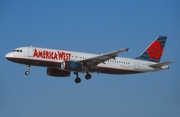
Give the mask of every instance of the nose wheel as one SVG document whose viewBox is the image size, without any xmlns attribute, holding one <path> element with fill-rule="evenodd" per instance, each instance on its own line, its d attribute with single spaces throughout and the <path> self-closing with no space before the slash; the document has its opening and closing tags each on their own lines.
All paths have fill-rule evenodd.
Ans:
<svg viewBox="0 0 180 117">
<path fill-rule="evenodd" d="M 29 71 L 27 71 L 26 70 L 25 75 L 29 75 Z"/>
<path fill-rule="evenodd" d="M 27 67 L 27 71 L 25 71 L 25 75 L 29 75 L 30 65 L 26 65 Z"/>
</svg>

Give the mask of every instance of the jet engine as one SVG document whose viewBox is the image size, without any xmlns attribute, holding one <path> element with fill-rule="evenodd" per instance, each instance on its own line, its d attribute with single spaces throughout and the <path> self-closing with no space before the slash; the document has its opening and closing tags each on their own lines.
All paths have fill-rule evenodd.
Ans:
<svg viewBox="0 0 180 117">
<path fill-rule="evenodd" d="M 83 63 L 82 65 L 80 62 L 70 61 L 63 61 L 61 65 L 61 69 L 65 70 L 76 71 L 80 71 L 84 69 Z"/>
<path fill-rule="evenodd" d="M 55 68 L 47 68 L 47 75 L 51 76 L 60 77 L 66 77 L 70 76 L 70 71 L 65 71 Z"/>
</svg>

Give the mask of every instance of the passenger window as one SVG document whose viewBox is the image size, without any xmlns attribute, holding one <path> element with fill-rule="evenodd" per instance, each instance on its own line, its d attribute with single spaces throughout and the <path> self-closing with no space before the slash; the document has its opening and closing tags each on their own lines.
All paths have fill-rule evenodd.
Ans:
<svg viewBox="0 0 180 117">
<path fill-rule="evenodd" d="M 22 50 L 19 51 L 22 52 Z"/>
</svg>

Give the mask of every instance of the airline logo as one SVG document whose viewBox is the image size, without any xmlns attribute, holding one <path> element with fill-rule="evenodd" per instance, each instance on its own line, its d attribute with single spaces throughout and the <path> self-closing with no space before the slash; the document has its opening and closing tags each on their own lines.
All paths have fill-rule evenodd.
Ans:
<svg viewBox="0 0 180 117">
<path fill-rule="evenodd" d="M 35 48 L 34 50 L 33 57 L 40 58 L 48 59 L 57 60 L 66 60 L 64 61 L 69 60 L 70 60 L 71 54 L 72 53 L 69 53 L 61 51 L 54 51 L 42 50 L 38 50 Z"/>
<path fill-rule="evenodd" d="M 149 48 L 148 47 L 147 52 L 151 60 L 154 58 L 157 60 L 159 60 L 163 52 L 163 48 L 162 50 L 161 45 L 159 42 L 155 41 L 155 42 L 151 44 Z"/>
<path fill-rule="evenodd" d="M 77 65 L 73 62 L 70 64 L 71 68 L 75 69 Z"/>
</svg>

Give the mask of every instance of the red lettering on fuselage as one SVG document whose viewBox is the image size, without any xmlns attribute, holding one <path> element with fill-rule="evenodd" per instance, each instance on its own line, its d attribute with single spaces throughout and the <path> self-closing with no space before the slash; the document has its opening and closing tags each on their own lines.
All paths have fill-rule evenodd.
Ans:
<svg viewBox="0 0 180 117">
<path fill-rule="evenodd" d="M 55 60 L 70 60 L 71 53 L 64 52 L 60 51 L 54 51 L 40 50 L 34 49 L 34 52 L 33 57 L 40 58 L 50 59 Z"/>
</svg>

